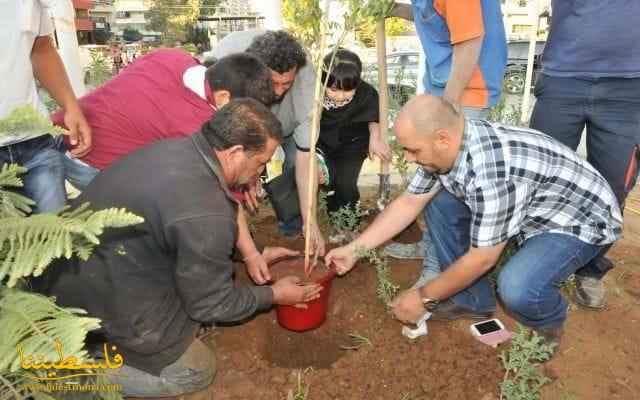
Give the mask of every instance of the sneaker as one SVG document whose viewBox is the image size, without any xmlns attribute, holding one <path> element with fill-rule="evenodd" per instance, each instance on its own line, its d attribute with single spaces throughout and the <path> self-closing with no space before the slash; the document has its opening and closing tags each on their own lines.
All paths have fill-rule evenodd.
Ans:
<svg viewBox="0 0 640 400">
<path fill-rule="evenodd" d="M 533 328 L 538 332 L 539 335 L 543 337 L 542 343 L 549 345 L 555 344 L 556 345 L 551 347 L 551 358 L 555 355 L 558 347 L 561 341 L 564 331 L 562 326 L 557 326 L 559 327 L 545 328 L 541 327 L 537 328 Z"/>
<path fill-rule="evenodd" d="M 578 303 L 584 306 L 592 308 L 600 309 L 605 306 L 605 288 L 602 280 L 596 278 L 583 276 L 575 275 L 575 279 L 576 289 L 575 288 L 574 296 Z"/>
<path fill-rule="evenodd" d="M 425 255 L 427 249 L 425 245 L 421 242 L 417 243 L 407 244 L 393 242 L 384 247 L 384 254 L 394 258 L 403 259 L 423 259 Z"/>
<path fill-rule="evenodd" d="M 488 319 L 493 315 L 493 311 L 481 311 L 470 309 L 457 305 L 450 300 L 445 300 L 438 303 L 438 305 L 431 311 L 432 315 L 430 319 L 436 321 L 445 321 L 461 318 Z"/>
</svg>

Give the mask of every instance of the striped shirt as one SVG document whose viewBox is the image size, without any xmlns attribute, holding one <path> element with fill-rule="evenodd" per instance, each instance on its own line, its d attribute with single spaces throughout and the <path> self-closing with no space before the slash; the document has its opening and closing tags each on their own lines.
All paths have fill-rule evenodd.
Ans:
<svg viewBox="0 0 640 400">
<path fill-rule="evenodd" d="M 465 130 L 460 149 L 453 167 L 447 175 L 433 175 L 419 167 L 407 190 L 411 194 L 423 194 L 442 186 L 470 208 L 472 218 L 470 231 L 471 245 L 475 247 L 487 247 L 494 246 L 512 237 L 516 237 L 519 243 L 542 233 L 558 233 L 571 235 L 587 243 L 600 245 L 614 242 L 622 233 L 622 217 L 614 194 L 602 176 L 589 164 L 570 149 L 554 139 L 538 131 L 493 123 L 477 119 L 466 119 Z"/>
</svg>

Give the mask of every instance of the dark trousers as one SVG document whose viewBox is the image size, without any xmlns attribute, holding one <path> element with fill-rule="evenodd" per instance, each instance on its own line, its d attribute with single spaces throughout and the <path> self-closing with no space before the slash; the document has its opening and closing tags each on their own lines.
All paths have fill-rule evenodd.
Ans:
<svg viewBox="0 0 640 400">
<path fill-rule="evenodd" d="M 541 74 L 535 89 L 536 102 L 530 123 L 531 127 L 553 137 L 572 149 L 576 150 L 581 138 L 582 132 L 586 126 L 587 154 L 587 161 L 597 169 L 610 185 L 622 210 L 626 196 L 636 183 L 638 168 L 640 133 L 640 78 L 629 79 L 617 78 L 601 78 L 597 79 L 558 77 Z M 612 267 L 611 263 L 601 259 L 596 259 L 576 273 L 580 275 L 600 278 Z"/>
<path fill-rule="evenodd" d="M 343 207 L 353 207 L 359 201 L 360 197 L 357 185 L 358 177 L 367 154 L 362 151 L 337 152 L 331 153 L 323 149 L 328 166 L 331 179 L 328 189 L 334 191 L 334 195 L 327 197 L 327 207 L 329 211 L 336 211 Z"/>
</svg>

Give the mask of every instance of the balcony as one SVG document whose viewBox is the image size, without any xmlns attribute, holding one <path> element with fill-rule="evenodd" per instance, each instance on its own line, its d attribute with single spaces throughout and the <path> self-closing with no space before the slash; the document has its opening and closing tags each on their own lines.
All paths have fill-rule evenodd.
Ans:
<svg viewBox="0 0 640 400">
<path fill-rule="evenodd" d="M 76 9 L 81 9 L 85 10 L 94 9 L 94 2 L 91 0 L 72 0 L 73 5 L 75 10 Z"/>
<path fill-rule="evenodd" d="M 94 26 L 93 23 L 94 22 L 89 19 L 75 19 L 75 24 L 76 30 L 81 31 L 92 31 Z"/>
</svg>

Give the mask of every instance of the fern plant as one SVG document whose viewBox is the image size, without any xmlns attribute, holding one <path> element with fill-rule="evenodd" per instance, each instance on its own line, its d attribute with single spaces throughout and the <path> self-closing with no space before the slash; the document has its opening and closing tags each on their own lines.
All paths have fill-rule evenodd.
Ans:
<svg viewBox="0 0 640 400">
<path fill-rule="evenodd" d="M 88 209 L 88 203 L 72 211 L 66 208 L 55 214 L 29 215 L 33 201 L 9 190 L 22 188 L 23 184 L 18 175 L 27 170 L 15 165 L 4 165 L 0 173 L 0 339 L 0 399 L 39 399 L 61 397 L 66 399 L 75 397 L 73 392 L 47 392 L 46 385 L 34 385 L 33 378 L 25 378 L 19 356 L 18 345 L 22 346 L 24 353 L 42 356 L 42 362 L 52 362 L 59 359 L 56 342 L 60 342 L 65 353 L 74 355 L 81 362 L 89 357 L 83 345 L 88 331 L 98 329 L 100 321 L 86 316 L 84 311 L 79 309 L 65 309 L 57 306 L 52 298 L 28 292 L 22 278 L 40 275 L 54 258 L 77 256 L 86 260 L 99 242 L 98 236 L 108 227 L 121 227 L 139 223 L 144 219 L 121 209 L 110 209 L 96 212 Z M 93 398 L 116 399 L 121 397 L 116 391 L 74 393 L 77 398 Z M 78 380 L 85 384 L 106 384 L 104 376 Z M 38 370 L 42 377 L 46 377 L 46 370 Z"/>
</svg>

